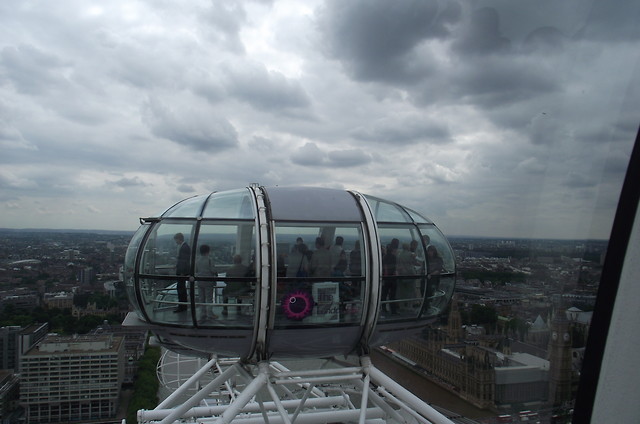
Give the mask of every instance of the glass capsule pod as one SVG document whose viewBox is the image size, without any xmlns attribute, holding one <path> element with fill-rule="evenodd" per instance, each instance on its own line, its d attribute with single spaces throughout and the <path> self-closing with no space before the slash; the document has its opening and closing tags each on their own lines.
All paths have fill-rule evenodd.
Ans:
<svg viewBox="0 0 640 424">
<path fill-rule="evenodd" d="M 156 217 L 142 218 L 140 227 L 131 240 L 125 259 L 125 281 L 128 295 L 135 311 L 125 322 L 150 328 L 164 345 L 172 350 L 207 355 L 213 353 L 255 359 L 313 357 L 366 353 L 369 348 L 414 334 L 442 314 L 452 297 L 455 280 L 455 262 L 451 246 L 433 222 L 416 212 L 392 202 L 353 191 L 304 187 L 252 187 L 186 198 Z"/>
</svg>

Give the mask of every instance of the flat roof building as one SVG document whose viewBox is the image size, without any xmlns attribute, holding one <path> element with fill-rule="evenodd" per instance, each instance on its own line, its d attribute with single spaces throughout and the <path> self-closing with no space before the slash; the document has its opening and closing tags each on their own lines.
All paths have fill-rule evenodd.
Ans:
<svg viewBox="0 0 640 424">
<path fill-rule="evenodd" d="M 48 328 L 48 323 L 33 324 L 27 327 L 14 326 L 0 327 L 0 369 L 18 371 L 20 356 L 31 348 L 47 334 Z"/>
<path fill-rule="evenodd" d="M 25 410 L 26 423 L 85 422 L 115 418 L 117 412 L 119 395 L 124 376 L 124 345 L 123 338 L 110 335 L 61 336 L 49 335 L 43 341 L 23 355 L 21 359 L 21 385 L 20 402 Z"/>
</svg>

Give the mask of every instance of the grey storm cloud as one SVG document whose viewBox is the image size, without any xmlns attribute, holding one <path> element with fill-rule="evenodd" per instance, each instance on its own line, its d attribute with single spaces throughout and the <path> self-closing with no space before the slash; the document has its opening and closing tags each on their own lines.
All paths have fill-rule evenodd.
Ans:
<svg viewBox="0 0 640 424">
<path fill-rule="evenodd" d="M 406 145 L 422 142 L 427 142 L 435 144 L 440 144 L 449 142 L 451 137 L 450 132 L 446 125 L 420 116 L 404 117 L 400 120 L 388 119 L 384 119 L 366 126 L 361 127 L 353 130 L 350 135 L 356 139 L 378 143 Z"/>
<path fill-rule="evenodd" d="M 340 167 L 353 167 L 363 165 L 371 162 L 372 160 L 371 156 L 363 151 L 359 149 L 348 149 L 346 150 L 336 150 L 328 152 L 328 158 L 331 166 Z"/>
<path fill-rule="evenodd" d="M 406 204 L 428 214 L 443 228 L 460 234 L 573 237 L 607 235 L 615 203 L 612 194 L 620 185 L 638 125 L 640 90 L 637 71 L 640 3 L 627 1 L 539 0 L 534 2 L 454 0 L 294 0 L 202 1 L 194 3 L 60 0 L 45 8 L 29 3 L 0 2 L 0 194 L 3 225 L 19 228 L 42 225 L 63 228 L 80 224 L 81 207 L 73 221 L 53 206 L 70 204 L 79 197 L 103 212 L 100 222 L 112 229 L 130 228 L 140 214 L 153 213 L 188 195 L 241 187 L 255 181 L 274 185 L 301 184 L 349 187 Z M 539 206 L 540 216 L 525 222 L 517 212 L 532 202 Z M 538 199 L 563 199 L 556 204 L 536 203 Z M 49 205 L 50 213 L 39 215 L 39 205 Z M 575 210 L 585 211 L 577 223 Z"/>
<path fill-rule="evenodd" d="M 572 171 L 567 174 L 564 180 L 565 185 L 571 188 L 587 188 L 594 187 L 599 183 L 593 176 L 589 176 L 581 173 Z"/>
<path fill-rule="evenodd" d="M 236 66 L 223 66 L 222 70 L 225 76 L 226 89 L 231 96 L 246 102 L 256 108 L 269 111 L 279 111 L 295 109 L 307 109 L 310 105 L 310 99 L 299 82 L 287 78 L 280 73 L 267 71 L 265 67 L 246 63 L 242 67 Z"/>
<path fill-rule="evenodd" d="M 177 186 L 177 190 L 182 193 L 193 193 L 196 191 L 194 187 L 191 185 L 186 184 L 182 184 Z"/>
<path fill-rule="evenodd" d="M 324 166 L 326 162 L 326 154 L 317 147 L 316 143 L 308 142 L 302 147 L 298 149 L 291 154 L 291 161 L 295 164 L 303 166 Z"/>
<path fill-rule="evenodd" d="M 461 37 L 454 41 L 452 49 L 462 55 L 485 55 L 489 53 L 499 53 L 507 51 L 510 46 L 510 41 L 500 33 L 499 16 L 496 10 L 492 8 L 482 8 L 473 12 L 469 23 L 465 28 Z"/>
<path fill-rule="evenodd" d="M 147 185 L 140 177 L 134 176 L 136 177 L 128 178 L 124 177 L 112 183 L 115 185 L 122 188 L 141 186 L 143 187 Z"/>
<path fill-rule="evenodd" d="M 208 35 L 216 44 L 224 49 L 240 54 L 244 53 L 245 49 L 239 35 L 241 29 L 246 20 L 246 14 L 242 4 L 236 2 L 222 1 L 216 1 L 210 3 L 208 8 L 202 13 L 198 14 L 198 18 L 205 24 L 205 31 Z"/>
<path fill-rule="evenodd" d="M 149 99 L 143 107 L 143 120 L 149 127 L 154 135 L 199 151 L 213 151 L 234 148 L 237 144 L 237 132 L 231 123 L 225 118 L 207 115 L 205 111 L 192 109 L 188 110 L 181 109 L 177 111 L 170 109 L 155 99 Z"/>
<path fill-rule="evenodd" d="M 355 167 L 367 164 L 372 161 L 371 155 L 360 149 L 353 149 L 333 150 L 326 152 L 321 149 L 313 142 L 309 142 L 295 151 L 291 156 L 291 161 L 295 164 L 303 166 L 337 168 L 342 168 Z"/>
<path fill-rule="evenodd" d="M 6 77 L 14 86 L 19 91 L 29 94 L 35 94 L 51 90 L 57 86 L 66 84 L 62 74 L 62 69 L 70 64 L 56 56 L 31 45 L 26 44 L 22 44 L 17 46 L 8 46 L 3 48 L 0 54 L 0 61 L 2 72 Z"/>
<path fill-rule="evenodd" d="M 430 65 L 415 55 L 414 49 L 427 39 L 445 37 L 449 34 L 449 26 L 460 19 L 461 11 L 457 2 L 446 2 L 442 4 L 436 0 L 421 1 L 413 0 L 400 0 L 391 2 L 382 0 L 372 1 L 327 1 L 318 19 L 320 30 L 323 34 L 328 54 L 344 63 L 356 79 L 403 82 L 420 79 L 429 71 Z"/>
<path fill-rule="evenodd" d="M 550 27 L 542 27 L 536 29 L 527 35 L 522 46 L 523 50 L 527 52 L 554 52 L 563 51 L 565 45 L 569 40 L 567 35 L 561 32 L 558 28 Z"/>
<path fill-rule="evenodd" d="M 453 77 L 453 84 L 454 92 L 466 100 L 476 105 L 486 107 L 497 107 L 507 103 L 511 105 L 550 93 L 560 90 L 556 74 L 557 70 L 553 69 L 547 64 L 538 62 L 532 59 L 515 55 L 511 57 L 500 57 L 494 58 L 482 57 L 472 61 L 473 66 L 467 66 L 457 71 Z"/>
</svg>

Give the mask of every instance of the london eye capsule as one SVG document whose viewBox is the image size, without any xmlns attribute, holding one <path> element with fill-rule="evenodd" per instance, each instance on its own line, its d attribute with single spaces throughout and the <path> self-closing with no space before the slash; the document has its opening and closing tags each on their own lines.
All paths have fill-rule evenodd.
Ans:
<svg viewBox="0 0 640 424">
<path fill-rule="evenodd" d="M 393 202 L 352 191 L 305 187 L 254 187 L 213 193 L 182 200 L 157 217 L 141 218 L 141 226 L 131 240 L 125 259 L 125 281 L 128 295 L 135 310 L 125 321 L 128 325 L 142 325 L 153 331 L 161 342 L 170 349 L 204 355 L 214 353 L 251 359 L 322 357 L 366 352 L 371 348 L 413 334 L 436 319 L 444 311 L 452 296 L 455 282 L 455 261 L 449 243 L 433 222 L 416 212 Z"/>
</svg>

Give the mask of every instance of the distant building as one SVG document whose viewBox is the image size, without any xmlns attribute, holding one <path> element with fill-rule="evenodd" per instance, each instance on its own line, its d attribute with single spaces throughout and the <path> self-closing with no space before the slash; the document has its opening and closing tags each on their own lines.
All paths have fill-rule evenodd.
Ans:
<svg viewBox="0 0 640 424">
<path fill-rule="evenodd" d="M 12 372 L 0 370 L 0 424 L 12 424 L 18 422 L 18 415 L 17 407 L 19 395 L 19 381 L 17 376 Z"/>
<path fill-rule="evenodd" d="M 508 408 L 513 404 L 532 403 L 545 404 L 549 395 L 550 365 L 548 360 L 528 353 L 512 352 L 514 347 L 511 341 L 504 336 L 486 335 L 483 327 L 467 326 L 463 330 L 456 296 L 452 303 L 446 328 L 431 328 L 426 330 L 421 338 L 415 337 L 389 345 L 400 354 L 413 361 L 428 372 L 432 380 L 478 407 L 493 410 Z"/>
<path fill-rule="evenodd" d="M 551 324 L 552 329 L 552 333 L 548 351 L 551 363 L 549 389 L 549 400 L 552 405 L 557 406 L 561 406 L 566 402 L 570 402 L 573 398 L 573 384 L 574 376 L 572 346 L 572 337 L 571 324 L 566 315 L 565 311 L 561 309 L 556 315 Z"/>
<path fill-rule="evenodd" d="M 65 423 L 76 422 L 83 423 L 95 420 L 113 419 L 116 415 L 120 390 L 124 375 L 124 345 L 123 338 L 110 335 L 96 335 L 65 337 L 50 335 L 22 356 L 20 368 L 21 372 L 20 402 L 25 411 L 26 423 Z"/>
<path fill-rule="evenodd" d="M 549 326 L 545 323 L 542 317 L 538 315 L 535 320 L 529 328 L 526 335 L 526 341 L 531 344 L 537 347 L 546 349 L 548 345 L 550 334 L 550 330 Z"/>
<path fill-rule="evenodd" d="M 96 274 L 95 270 L 91 267 L 86 267 L 79 270 L 78 279 L 81 286 L 87 286 L 91 285 L 96 278 Z"/>
<path fill-rule="evenodd" d="M 32 310 L 41 304 L 37 293 L 33 292 L 28 293 L 24 292 L 22 293 L 10 294 L 3 296 L 0 300 L 0 308 L 10 304 L 11 305 L 18 309 Z"/>
<path fill-rule="evenodd" d="M 141 330 L 130 327 L 124 327 L 119 324 L 110 324 L 105 321 L 102 325 L 98 326 L 92 333 L 100 336 L 100 334 L 104 335 L 108 334 L 123 337 L 125 345 L 125 371 L 123 384 L 133 384 L 138 367 L 138 361 L 145 351 L 146 342 L 148 335 L 148 331 Z"/>
<path fill-rule="evenodd" d="M 548 395 L 549 373 L 549 361 L 526 353 L 516 353 L 505 356 L 503 362 L 504 366 L 495 366 L 495 400 L 497 405 L 537 402 L 542 403 L 546 401 Z"/>
<path fill-rule="evenodd" d="M 451 390 L 462 398 L 480 408 L 487 409 L 495 408 L 494 394 L 495 390 L 495 374 L 493 369 L 496 361 L 495 355 L 485 348 L 462 343 L 454 344 L 448 343 L 446 331 L 431 329 L 426 332 L 425 338 L 410 338 L 388 345 L 393 349 L 429 372 L 434 381 Z"/>
<path fill-rule="evenodd" d="M 81 307 L 73 305 L 72 310 L 72 316 L 79 318 L 86 316 L 97 316 L 105 318 L 107 315 L 114 314 L 118 314 L 118 309 L 114 307 L 115 308 L 104 309 L 98 308 L 95 302 L 88 302 L 86 307 Z"/>
<path fill-rule="evenodd" d="M 18 371 L 20 356 L 31 348 L 46 336 L 48 329 L 48 323 L 42 324 L 34 324 L 27 327 L 13 326 L 4 327 L 0 328 L 0 369 Z"/>
<path fill-rule="evenodd" d="M 73 302 L 74 294 L 70 292 L 61 292 L 57 293 L 45 293 L 43 301 L 44 305 L 49 309 L 55 308 L 64 309 L 71 309 L 73 306 Z"/>
</svg>

